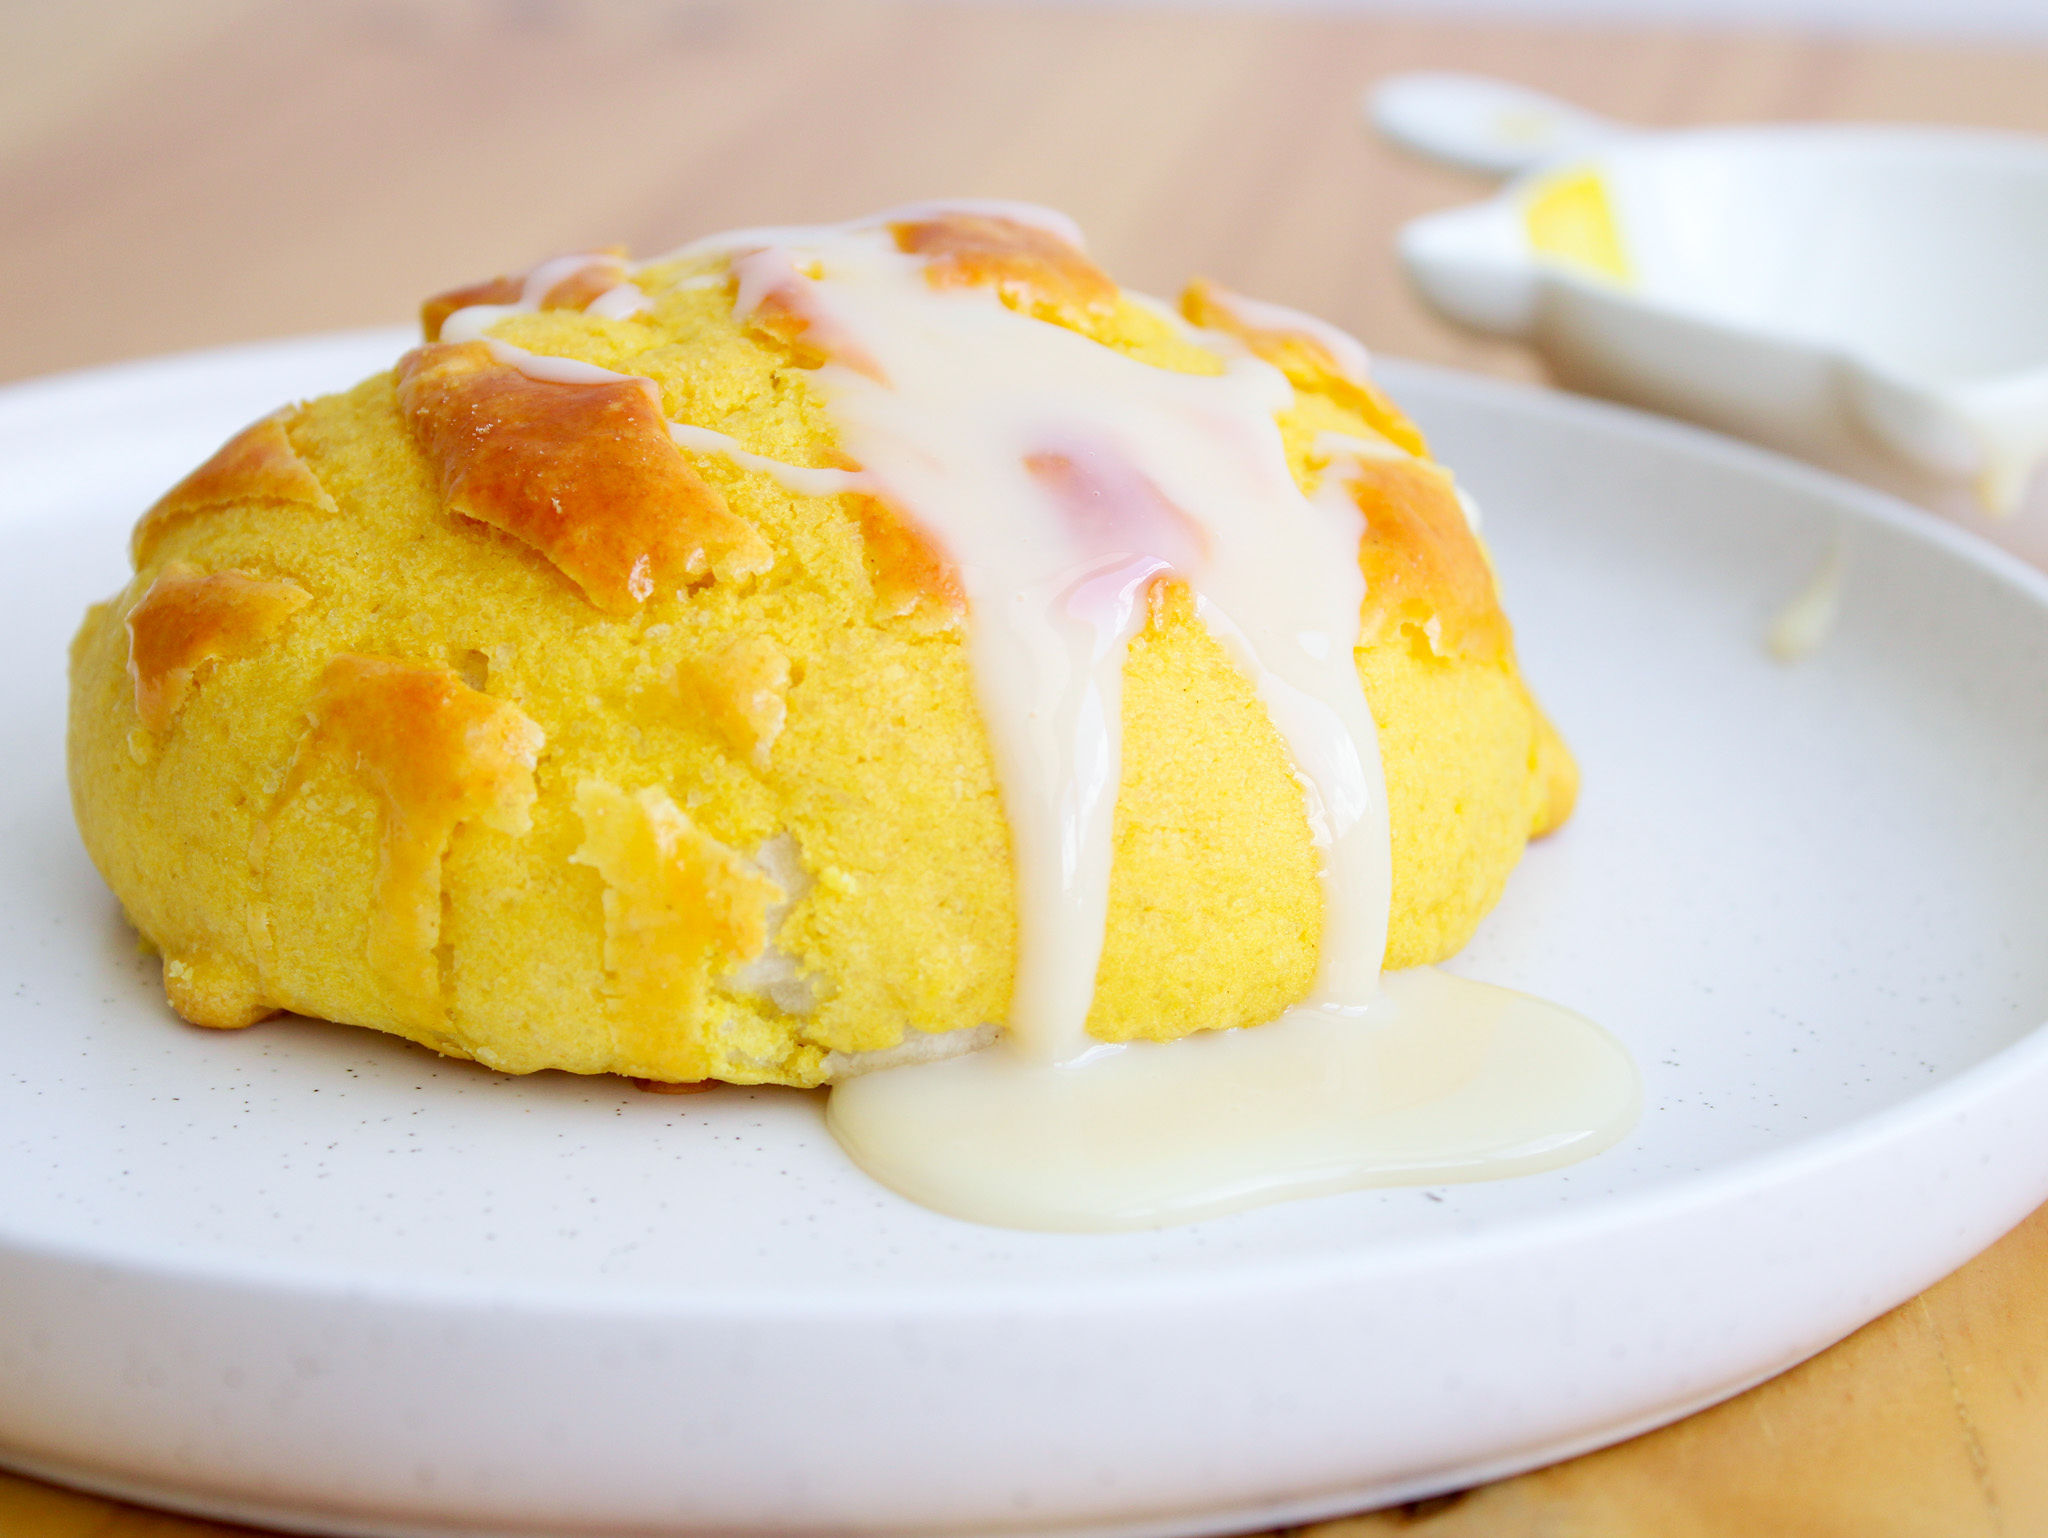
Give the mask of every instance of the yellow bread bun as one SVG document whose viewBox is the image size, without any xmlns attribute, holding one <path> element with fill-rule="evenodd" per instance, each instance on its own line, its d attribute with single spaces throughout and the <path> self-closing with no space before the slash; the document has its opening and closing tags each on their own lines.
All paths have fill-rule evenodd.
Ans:
<svg viewBox="0 0 2048 1538">
<path fill-rule="evenodd" d="M 429 301 L 427 344 L 390 373 L 258 422 L 163 498 L 136 528 L 134 580 L 88 615 L 74 645 L 69 763 L 77 818 L 91 856 L 163 963 L 168 998 L 188 1021 L 239 1027 L 281 1010 L 372 1026 L 508 1071 L 614 1072 L 653 1080 L 819 1084 L 892 1049 L 1003 1020 L 1013 980 L 1015 916 L 1006 828 L 965 650 L 966 620 L 943 558 L 889 508 L 862 494 L 801 495 L 727 455 L 668 449 L 663 419 L 708 427 L 789 466 L 846 465 L 832 420 L 807 382 L 817 345 L 769 305 L 738 319 L 725 256 L 684 254 L 637 271 L 648 305 L 624 319 L 582 309 L 628 270 L 604 256 L 490 330 L 516 347 L 653 381 L 653 388 L 533 382 L 473 343 L 431 341 L 454 308 L 518 298 L 516 279 Z M 1279 422 L 1297 482 L 1318 484 L 1317 438 L 1332 431 L 1391 445 L 1356 483 L 1368 590 L 1356 660 L 1379 728 L 1395 861 L 1388 967 L 1429 963 L 1457 950 L 1495 899 L 1527 840 L 1567 815 L 1576 771 L 1521 682 L 1483 548 L 1412 427 L 1311 332 L 1247 324 L 1222 292 L 1197 284 L 1182 301 L 1194 329 L 1116 291 L 1080 254 L 932 222 L 897 237 L 933 274 L 1160 368 L 1212 374 L 1224 366 L 1203 337 L 1224 330 L 1287 374 L 1295 401 Z M 1315 975 L 1323 898 L 1300 785 L 1255 693 L 1173 583 L 1159 584 L 1128 658 L 1110 912 L 1089 1030 L 1107 1041 L 1257 1024 L 1302 996 Z M 593 520 L 596 504 L 644 515 Z"/>
</svg>

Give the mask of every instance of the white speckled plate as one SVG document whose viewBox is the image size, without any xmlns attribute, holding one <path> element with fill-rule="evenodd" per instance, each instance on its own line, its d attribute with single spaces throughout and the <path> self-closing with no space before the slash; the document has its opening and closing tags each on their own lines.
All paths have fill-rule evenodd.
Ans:
<svg viewBox="0 0 2048 1538">
<path fill-rule="evenodd" d="M 1405 366 L 1384 371 L 1485 506 L 1529 673 L 1583 758 L 1586 792 L 1575 822 L 1532 854 L 1459 969 L 1568 1002 L 1617 1031 L 1644 1067 L 1649 1109 L 1637 1134 L 1586 1165 L 1502 1184 L 1340 1195 L 1169 1231 L 1108 1237 L 1019 1234 L 969 1226 L 904 1204 L 850 1168 L 805 1093 L 648 1097 L 615 1080 L 499 1077 L 369 1033 L 297 1021 L 217 1034 L 178 1024 L 72 835 L 61 771 L 63 645 L 84 603 L 116 586 L 136 510 L 232 429 L 288 396 L 347 382 L 396 352 L 390 334 L 323 339 L 143 364 L 0 391 L 0 646 L 6 657 L 0 852 L 0 1462 L 89 1487 L 274 1526 L 353 1534 L 1196 1533 L 1294 1520 L 1447 1488 L 1618 1437 L 1728 1393 L 1821 1347 L 1961 1262 L 2048 1193 L 2048 678 L 2048 582 L 1890 502 L 1736 445 L 1613 409 Z M 1848 575 L 1840 628 L 1801 666 L 1771 662 L 1760 638 L 1840 528 Z"/>
</svg>

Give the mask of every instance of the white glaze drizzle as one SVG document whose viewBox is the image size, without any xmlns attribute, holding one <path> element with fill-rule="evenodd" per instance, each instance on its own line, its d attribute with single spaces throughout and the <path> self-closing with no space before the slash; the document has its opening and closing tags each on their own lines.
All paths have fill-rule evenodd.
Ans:
<svg viewBox="0 0 2048 1538">
<path fill-rule="evenodd" d="M 554 355 L 538 354 L 493 337 L 484 337 L 483 341 L 497 362 L 516 368 L 528 377 L 538 381 L 565 384 L 599 384 L 624 380 L 638 382 L 653 390 L 654 382 L 644 376 L 628 375 L 580 360 Z"/>
<path fill-rule="evenodd" d="M 1372 994 L 1384 945 L 1390 866 L 1375 730 L 1351 656 L 1364 595 L 1356 554 L 1364 523 L 1333 472 L 1325 495 L 1305 500 L 1292 477 L 1274 419 L 1293 398 L 1279 371 L 1241 352 L 1215 377 L 1163 370 L 1004 307 L 985 291 L 939 292 L 881 224 L 747 234 L 728 247 L 741 316 L 772 297 L 807 323 L 804 339 L 833 358 L 812 375 L 844 441 L 881 493 L 945 547 L 969 596 L 974 673 L 1010 828 L 1019 909 L 1018 974 L 1008 1025 L 1012 1048 L 1038 1061 L 1068 1061 L 1094 1048 L 1085 1028 L 1106 919 L 1120 750 L 1120 690 L 1127 644 L 1145 619 L 1145 588 L 1162 574 L 1183 577 L 1198 591 L 1198 613 L 1250 676 L 1292 753 L 1325 867 L 1325 935 L 1318 995 L 1357 1006 Z"/>
<path fill-rule="evenodd" d="M 617 258 L 595 253 L 578 253 L 550 259 L 532 268 L 523 278 L 520 299 L 506 305 L 478 304 L 460 308 L 443 319 L 438 339 L 450 343 L 486 340 L 490 328 L 510 316 L 537 312 L 550 290 L 593 264 L 614 262 Z M 629 280 L 618 284 L 600 294 L 584 307 L 584 313 L 615 320 L 629 318 L 650 306 L 651 298 Z"/>
<path fill-rule="evenodd" d="M 1046 231 L 1078 249 L 1086 244 L 1079 226 L 1065 214 L 1039 205 L 1009 200 L 968 198 L 924 201 L 901 205 L 880 214 L 834 224 L 765 226 L 722 232 L 694 241 L 654 261 L 663 263 L 709 257 L 728 258 L 738 253 L 774 247 L 805 246 L 847 235 L 872 234 L 888 225 L 943 217 L 949 214 L 973 215 L 1010 221 Z"/>
<path fill-rule="evenodd" d="M 521 296 L 516 306 L 523 311 L 538 310 L 548 293 L 559 284 L 577 275 L 589 266 L 609 261 L 609 257 L 594 253 L 573 253 L 542 261 L 525 275 Z"/>
<path fill-rule="evenodd" d="M 722 457 L 737 465 L 770 476 L 787 489 L 800 495 L 824 497 L 869 489 L 869 480 L 862 473 L 828 467 L 801 467 L 745 450 L 734 438 L 716 430 L 669 421 L 670 437 L 683 449 L 696 453 Z"/>
<path fill-rule="evenodd" d="M 856 227 L 763 232 L 726 243 L 742 317 L 772 295 L 831 359 L 812 375 L 845 444 L 884 495 L 948 550 L 969 597 L 975 680 L 1010 828 L 1019 909 L 1018 974 L 1005 1037 L 984 1051 L 865 1075 L 834 1087 L 827 1123 L 860 1167 L 929 1208 L 980 1221 L 1047 1229 L 1116 1229 L 1190 1220 L 1282 1198 L 1367 1185 L 1500 1177 L 1570 1163 L 1612 1143 L 1637 1119 L 1640 1090 L 1628 1055 L 1601 1029 L 1557 1006 L 1422 968 L 1380 985 L 1392 865 L 1376 732 L 1352 656 L 1364 594 L 1357 553 L 1364 523 L 1346 484 L 1362 459 L 1402 453 L 1392 444 L 1330 437 L 1318 493 L 1304 498 L 1289 472 L 1275 418 L 1293 399 L 1279 371 L 1205 335 L 1228 362 L 1220 378 L 1156 370 L 1060 328 L 1008 311 L 985 292 L 937 292 L 886 234 L 898 212 Z M 1318 976 L 1310 999 L 1255 1029 L 1202 1032 L 1170 1044 L 1102 1045 L 1085 1032 L 1103 938 L 1119 770 L 1121 673 L 1147 584 L 1168 572 L 1191 582 L 1199 615 L 1253 681 L 1291 752 L 1324 864 L 1325 913 Z M 1291 312 L 1261 311 L 1260 322 L 1294 324 Z"/>
<path fill-rule="evenodd" d="M 629 281 L 618 284 L 598 296 L 585 306 L 584 313 L 606 319 L 617 320 L 629 319 L 650 307 L 652 301 L 645 292 Z"/>
</svg>

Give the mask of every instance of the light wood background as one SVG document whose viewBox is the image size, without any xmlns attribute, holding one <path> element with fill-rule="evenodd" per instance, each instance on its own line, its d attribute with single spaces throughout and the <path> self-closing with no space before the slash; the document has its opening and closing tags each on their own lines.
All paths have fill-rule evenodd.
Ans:
<svg viewBox="0 0 2048 1538">
<path fill-rule="evenodd" d="M 1659 125 L 1784 118 L 1934 121 L 2048 132 L 2048 50 L 1915 45 L 1796 35 L 1490 25 L 1429 19 L 985 4 L 690 0 L 155 0 L 77 7 L 23 3 L 0 6 L 0 380 L 234 340 L 409 319 L 423 294 L 564 250 L 622 241 L 645 254 L 730 225 L 845 217 L 920 196 L 991 195 L 1039 199 L 1075 214 L 1107 268 L 1135 286 L 1170 291 L 1190 272 L 1330 316 L 1384 351 L 1532 379 L 1536 369 L 1516 350 L 1459 336 L 1426 316 L 1397 279 L 1389 238 L 1404 218 L 1474 196 L 1479 182 L 1401 156 L 1361 131 L 1356 95 L 1374 77 L 1416 67 L 1480 70 L 1539 86 L 1620 118 Z M 2048 1208 L 1967 1269 L 1802 1368 L 1714 1410 L 1617 1448 L 1467 1494 L 1319 1528 L 1320 1538 L 1689 1538 L 2048 1534 Z M 0 1476 L 0 1538 L 190 1538 L 232 1531 Z"/>
</svg>

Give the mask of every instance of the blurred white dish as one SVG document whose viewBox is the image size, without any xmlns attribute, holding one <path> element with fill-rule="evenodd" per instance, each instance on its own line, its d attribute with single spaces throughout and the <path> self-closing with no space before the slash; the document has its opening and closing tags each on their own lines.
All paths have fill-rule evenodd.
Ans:
<svg viewBox="0 0 2048 1538">
<path fill-rule="evenodd" d="M 1374 121 L 1400 143 L 1470 169 L 1518 176 L 1494 198 L 1410 222 L 1400 234 L 1401 259 L 1424 297 L 1450 320 L 1534 345 L 1562 384 L 1700 421 L 1847 472 L 1955 516 L 2039 558 L 2048 552 L 2048 139 L 1926 128 L 1803 126 L 1738 127 L 1664 133 L 1634 130 L 1527 91 L 1474 76 L 1395 76 L 1371 94 Z M 2026 505 L 2020 525 L 1993 523 L 1982 512 L 2009 516 Z"/>
<path fill-rule="evenodd" d="M 1620 1034 L 1643 1068 L 1649 1109 L 1632 1138 L 1585 1165 L 1500 1184 L 1352 1193 L 1167 1231 L 1103 1236 L 1012 1233 L 955 1222 L 896 1199 L 850 1167 L 804 1093 L 644 1096 L 618 1080 L 501 1077 L 364 1031 L 291 1020 L 227 1034 L 182 1027 L 76 843 L 61 788 L 62 649 L 84 603 L 116 586 L 134 511 L 233 428 L 288 396 L 342 383 L 389 362 L 397 337 L 335 338 L 150 363 L 0 392 L 5 531 L 0 943 L 0 1462 L 112 1493 L 266 1525 L 351 1534 L 1177 1533 L 1246 1530 L 1448 1489 L 1622 1436 L 1724 1395 L 1817 1349 L 1934 1280 L 2048 1196 L 2040 1107 L 2048 1093 L 2048 717 L 2048 581 L 1878 498 L 1734 444 L 1590 403 L 1391 364 L 1382 373 L 1484 504 L 1529 672 L 1587 767 L 1578 817 L 1530 856 L 1458 968 L 1571 1004 Z M 1834 633 L 1797 669 L 1767 659 L 1763 631 L 1841 528 L 1848 576 Z"/>
</svg>

